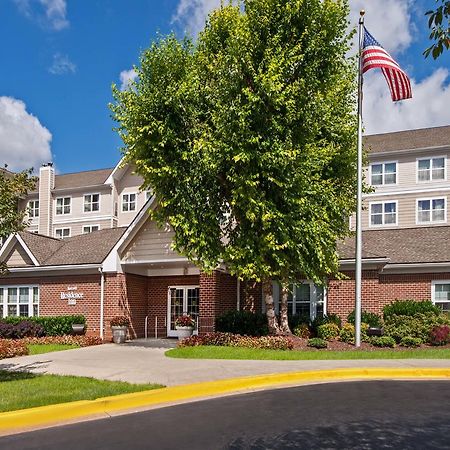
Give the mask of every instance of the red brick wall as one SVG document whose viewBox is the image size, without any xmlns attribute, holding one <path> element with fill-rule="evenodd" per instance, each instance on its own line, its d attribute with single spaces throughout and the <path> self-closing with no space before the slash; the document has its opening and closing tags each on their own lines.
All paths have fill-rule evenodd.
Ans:
<svg viewBox="0 0 450 450">
<path fill-rule="evenodd" d="M 44 316 L 75 315 L 81 314 L 85 316 L 87 320 L 87 330 L 88 334 L 99 335 L 100 323 L 100 274 L 98 275 L 83 275 L 46 277 L 14 278 L 9 276 L 4 278 L 0 278 L 0 285 L 35 285 L 40 287 L 40 294 L 39 315 Z M 83 299 L 76 299 L 76 305 L 68 305 L 68 299 L 61 300 L 61 292 L 67 292 L 68 286 L 76 286 L 77 290 L 73 292 L 83 293 Z"/>
<path fill-rule="evenodd" d="M 364 271 L 362 285 L 362 310 L 381 314 L 383 306 L 392 302 L 392 301 L 409 299 L 416 300 L 431 300 L 431 284 L 432 280 L 442 280 L 450 278 L 450 274 L 446 273 L 410 274 L 379 274 L 375 271 Z M 330 280 L 327 293 L 327 312 L 339 314 L 344 320 L 354 308 L 355 283 L 354 278 L 354 272 L 349 272 L 345 274 L 352 279 L 344 280 Z"/>
</svg>

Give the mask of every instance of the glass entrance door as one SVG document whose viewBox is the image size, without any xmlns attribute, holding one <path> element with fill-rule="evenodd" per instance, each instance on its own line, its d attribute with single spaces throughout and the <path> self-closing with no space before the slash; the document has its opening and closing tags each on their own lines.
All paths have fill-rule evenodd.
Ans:
<svg viewBox="0 0 450 450">
<path fill-rule="evenodd" d="M 176 318 L 183 315 L 190 315 L 197 325 L 199 313 L 199 286 L 175 286 L 173 287 L 169 287 L 168 296 L 168 317 L 167 336 L 177 337 L 175 325 Z M 197 326 L 193 333 L 197 335 Z"/>
</svg>

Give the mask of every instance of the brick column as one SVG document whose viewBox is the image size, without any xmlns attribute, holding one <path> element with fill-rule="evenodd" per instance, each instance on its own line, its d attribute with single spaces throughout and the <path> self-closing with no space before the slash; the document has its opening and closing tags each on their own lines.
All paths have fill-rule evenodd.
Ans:
<svg viewBox="0 0 450 450">
<path fill-rule="evenodd" d="M 219 288 L 220 274 L 216 271 L 212 272 L 214 273 L 208 274 L 201 272 L 199 279 L 200 292 L 199 313 L 199 334 L 204 334 L 208 332 L 213 332 L 215 328 L 215 319 L 217 311 L 219 294 Z"/>
</svg>

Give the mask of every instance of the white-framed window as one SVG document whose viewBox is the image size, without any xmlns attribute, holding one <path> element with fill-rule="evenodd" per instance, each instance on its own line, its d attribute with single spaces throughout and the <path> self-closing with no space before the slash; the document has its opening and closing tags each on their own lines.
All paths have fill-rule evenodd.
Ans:
<svg viewBox="0 0 450 450">
<path fill-rule="evenodd" d="M 15 316 L 30 317 L 39 315 L 39 286 L 31 286 L 25 285 L 23 286 L 0 286 L 0 317 Z"/>
<path fill-rule="evenodd" d="M 438 156 L 440 157 L 426 158 L 417 158 L 417 183 L 433 181 L 446 180 L 446 156 Z"/>
<path fill-rule="evenodd" d="M 440 307 L 444 311 L 450 313 L 450 281 L 442 280 L 437 281 L 432 281 L 432 302 L 436 305 Z"/>
<path fill-rule="evenodd" d="M 148 190 L 146 191 L 145 192 L 145 200 L 148 201 L 152 196 L 152 191 Z"/>
<path fill-rule="evenodd" d="M 125 194 L 122 194 L 122 212 L 136 211 L 136 197 L 137 197 L 136 193 L 129 193 Z"/>
<path fill-rule="evenodd" d="M 28 202 L 28 216 L 31 218 L 38 218 L 39 216 L 39 200 L 32 200 Z"/>
<path fill-rule="evenodd" d="M 56 198 L 56 215 L 67 215 L 71 213 L 71 197 L 58 197 L 60 198 Z"/>
<path fill-rule="evenodd" d="M 397 184 L 397 161 L 392 162 L 374 163 L 370 165 L 370 173 L 371 185 L 376 186 Z"/>
<path fill-rule="evenodd" d="M 70 237 L 71 233 L 71 228 L 69 227 L 65 228 L 56 228 L 55 231 L 55 237 L 61 239 L 67 238 Z"/>
<path fill-rule="evenodd" d="M 398 201 L 384 201 L 382 202 L 373 202 L 369 203 L 369 222 L 371 227 L 390 225 L 397 225 L 398 211 Z"/>
<path fill-rule="evenodd" d="M 292 285 L 291 284 L 288 296 L 288 316 L 297 315 L 308 317 L 313 320 L 317 317 L 322 317 L 326 312 L 326 289 L 323 287 L 315 285 L 312 281 L 305 281 L 301 283 Z M 279 312 L 279 308 L 281 296 L 281 288 L 278 282 L 273 282 L 273 291 L 274 303 L 277 313 Z"/>
<path fill-rule="evenodd" d="M 92 232 L 94 231 L 98 231 L 100 228 L 100 226 L 98 225 L 87 225 L 83 226 L 83 234 L 87 234 Z"/>
<path fill-rule="evenodd" d="M 416 220 L 417 224 L 436 223 L 442 223 L 446 222 L 446 197 L 440 197 L 438 198 L 417 199 L 416 210 Z"/>
<path fill-rule="evenodd" d="M 98 212 L 100 209 L 100 194 L 96 193 L 94 194 L 85 194 L 84 197 L 84 212 Z"/>
</svg>

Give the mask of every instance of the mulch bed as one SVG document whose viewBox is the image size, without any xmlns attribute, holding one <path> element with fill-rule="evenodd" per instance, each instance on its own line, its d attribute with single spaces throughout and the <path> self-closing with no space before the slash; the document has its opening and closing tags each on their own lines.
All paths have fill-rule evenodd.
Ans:
<svg viewBox="0 0 450 450">
<path fill-rule="evenodd" d="M 401 346 L 397 345 L 396 347 L 392 348 L 387 348 L 377 347 L 365 342 L 361 342 L 361 346 L 357 348 L 352 344 L 350 344 L 336 340 L 331 341 L 327 341 L 328 345 L 326 349 L 316 349 L 312 347 L 308 347 L 307 344 L 308 340 L 295 336 L 290 337 L 294 343 L 294 350 L 323 351 L 369 351 L 400 351 L 411 350 L 411 348 Z M 450 344 L 443 346 L 436 347 L 424 344 L 416 348 L 428 349 L 433 348 L 450 348 Z"/>
</svg>

